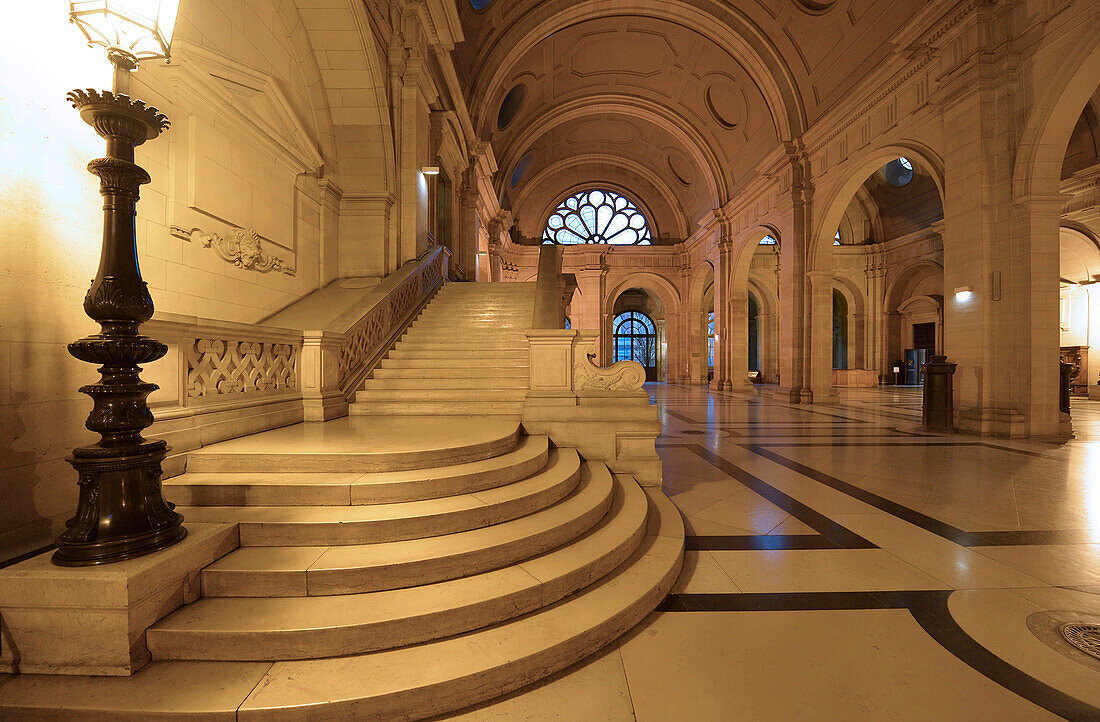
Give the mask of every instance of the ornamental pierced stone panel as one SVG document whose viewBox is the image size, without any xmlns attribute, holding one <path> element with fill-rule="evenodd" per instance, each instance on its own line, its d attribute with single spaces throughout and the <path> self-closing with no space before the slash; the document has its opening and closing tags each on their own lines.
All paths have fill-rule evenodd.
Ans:
<svg viewBox="0 0 1100 722">
<path fill-rule="evenodd" d="M 379 306 L 362 318 L 346 333 L 344 341 L 341 346 L 338 364 L 338 373 L 342 385 L 351 377 L 357 368 L 366 363 L 386 337 L 390 327 L 389 310 L 388 306 Z"/>
<path fill-rule="evenodd" d="M 211 248 L 225 261 L 240 268 L 265 273 L 277 271 L 291 275 L 295 275 L 296 269 L 282 258 L 269 254 L 264 250 L 261 237 L 254 230 L 243 228 L 237 228 L 231 231 L 227 237 L 216 233 L 206 233 L 196 228 L 189 233 L 191 241 L 199 243 L 205 248 Z"/>
<path fill-rule="evenodd" d="M 198 338 L 186 348 L 187 380 L 187 396 L 190 400 L 234 395 L 262 393 L 271 394 L 293 390 L 297 384 L 297 350 L 294 345 L 281 343 Z"/>
</svg>

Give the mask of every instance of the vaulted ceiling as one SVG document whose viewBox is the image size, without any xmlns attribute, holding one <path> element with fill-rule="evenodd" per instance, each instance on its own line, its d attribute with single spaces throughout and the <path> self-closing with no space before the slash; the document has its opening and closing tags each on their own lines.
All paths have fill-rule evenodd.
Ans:
<svg viewBox="0 0 1100 722">
<path fill-rule="evenodd" d="M 709 0 L 645 0 L 611 3 L 597 0 L 458 0 L 466 41 L 456 48 L 456 61 L 479 136 L 492 140 L 500 171 L 495 181 L 503 206 L 512 210 L 522 235 L 537 239 L 547 216 L 567 192 L 600 184 L 632 196 L 652 217 L 655 239 L 671 242 L 687 237 L 710 210 L 723 204 L 758 173 L 761 160 L 787 140 L 795 138 L 888 54 L 898 50 L 886 40 L 924 4 L 918 0 L 884 3 L 871 0 L 761 0 L 732 3 Z"/>
</svg>

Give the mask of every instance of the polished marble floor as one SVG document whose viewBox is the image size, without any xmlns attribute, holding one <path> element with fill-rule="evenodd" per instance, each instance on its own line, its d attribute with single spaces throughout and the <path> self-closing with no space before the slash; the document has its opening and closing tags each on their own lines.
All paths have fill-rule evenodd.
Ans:
<svg viewBox="0 0 1100 722">
<path fill-rule="evenodd" d="M 1100 622 L 1100 403 L 1073 400 L 1074 440 L 1060 445 L 920 433 L 920 389 L 843 390 L 839 406 L 787 405 L 754 391 L 720 392 L 679 385 L 647 386 L 661 408 L 665 429 L 658 446 L 665 463 L 664 490 L 682 512 L 688 535 L 684 571 L 663 606 L 623 640 L 569 671 L 489 705 L 446 718 L 459 720 L 1035 720 L 1047 719 L 1100 720 L 1100 662 L 1061 641 L 1061 626 L 1070 621 Z"/>
</svg>

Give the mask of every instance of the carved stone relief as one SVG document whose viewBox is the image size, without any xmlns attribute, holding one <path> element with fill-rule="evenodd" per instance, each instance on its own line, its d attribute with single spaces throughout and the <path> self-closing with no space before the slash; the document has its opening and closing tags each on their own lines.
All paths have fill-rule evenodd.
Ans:
<svg viewBox="0 0 1100 722">
<path fill-rule="evenodd" d="M 206 233 L 196 228 L 189 233 L 190 241 L 199 243 L 206 248 L 212 248 L 225 261 L 245 270 L 252 270 L 262 273 L 278 271 L 291 275 L 295 275 L 295 268 L 281 258 L 267 253 L 263 248 L 261 237 L 251 229 L 239 228 L 233 229 L 227 237 L 214 233 Z"/>
</svg>

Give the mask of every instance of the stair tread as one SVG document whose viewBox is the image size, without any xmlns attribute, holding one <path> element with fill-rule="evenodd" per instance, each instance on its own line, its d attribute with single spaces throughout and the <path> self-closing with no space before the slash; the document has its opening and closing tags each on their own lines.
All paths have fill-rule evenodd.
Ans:
<svg viewBox="0 0 1100 722">
<path fill-rule="evenodd" d="M 213 506 L 233 506 L 237 505 L 276 506 L 299 505 L 324 506 L 422 500 L 475 492 L 516 481 L 542 468 L 549 452 L 549 441 L 546 435 L 524 436 L 513 450 L 488 459 L 431 468 L 377 472 L 264 472 L 189 472 L 163 481 L 164 489 L 171 500 L 182 505 Z M 191 500 L 201 493 L 214 501 L 197 504 Z M 235 497 L 233 502 L 216 501 Z"/>
<path fill-rule="evenodd" d="M 177 507 L 191 522 L 238 522 L 242 546 L 298 546 L 337 545 L 399 540 L 444 534 L 481 527 L 531 513 L 557 501 L 568 494 L 576 484 L 580 469 L 580 459 L 575 449 L 557 449 L 552 451 L 545 467 L 528 478 L 505 485 L 476 492 L 435 499 L 365 505 L 321 506 L 232 506 L 228 507 L 206 506 Z"/>
<path fill-rule="evenodd" d="M 452 580 L 403 589 L 329 596 L 268 598 L 204 598 L 177 611 L 149 629 L 147 636 L 150 649 L 156 658 L 209 658 L 230 654 L 237 659 L 287 659 L 353 654 L 365 651 L 414 644 L 485 626 L 551 604 L 611 572 L 633 553 L 646 531 L 648 496 L 635 484 L 626 486 L 616 483 L 615 501 L 610 512 L 592 530 L 561 547 L 515 565 Z M 218 649 L 220 639 L 233 646 L 232 651 Z"/>
<path fill-rule="evenodd" d="M 230 719 L 259 720 L 294 717 L 420 718 L 461 708 L 512 691 L 585 658 L 642 620 L 670 589 L 682 561 L 683 527 L 679 513 L 660 492 L 648 491 L 655 520 L 635 554 L 608 576 L 555 604 L 490 627 L 423 644 L 341 658 L 269 663 L 261 662 L 155 661 L 130 677 L 95 677 L 22 674 L 6 679 L 0 709 L 10 715 L 113 719 L 175 715 L 222 715 Z"/>
<path fill-rule="evenodd" d="M 531 514 L 487 527 L 429 538 L 361 545 L 297 548 L 243 547 L 213 563 L 203 571 L 204 595 L 215 589 L 218 596 L 267 596 L 316 595 L 389 589 L 447 579 L 500 567 L 540 553 L 586 530 L 602 516 L 611 500 L 612 478 L 605 465 L 584 463 L 579 486 L 561 502 Z M 282 590 L 277 595 L 266 590 Z"/>
</svg>

